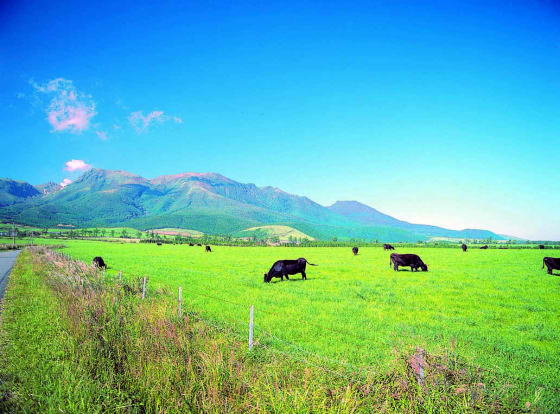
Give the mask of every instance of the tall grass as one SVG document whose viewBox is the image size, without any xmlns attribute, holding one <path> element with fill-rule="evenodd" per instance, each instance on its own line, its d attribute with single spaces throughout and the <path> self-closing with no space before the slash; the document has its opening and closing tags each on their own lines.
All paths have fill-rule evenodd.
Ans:
<svg viewBox="0 0 560 414">
<path fill-rule="evenodd" d="M 497 398 L 495 384 L 482 382 L 479 370 L 465 366 L 452 351 L 438 357 L 413 350 L 395 351 L 391 373 L 363 375 L 310 363 L 283 354 L 259 344 L 249 352 L 244 341 L 225 325 L 211 326 L 195 312 L 187 311 L 180 319 L 162 291 L 156 291 L 145 300 L 140 299 L 137 285 L 126 285 L 118 280 L 108 281 L 101 272 L 81 262 L 70 260 L 46 248 L 32 248 L 20 255 L 6 294 L 0 332 L 0 412 L 108 412 L 112 413 L 241 412 L 307 413 L 314 412 L 352 413 L 357 412 L 507 412 L 524 408 L 521 400 Z M 420 362 L 426 373 L 422 376 L 415 367 Z"/>
</svg>

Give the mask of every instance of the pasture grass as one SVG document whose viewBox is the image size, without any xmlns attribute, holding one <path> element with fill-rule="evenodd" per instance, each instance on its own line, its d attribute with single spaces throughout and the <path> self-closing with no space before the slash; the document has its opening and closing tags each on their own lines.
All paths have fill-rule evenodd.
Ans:
<svg viewBox="0 0 560 414">
<path fill-rule="evenodd" d="M 407 354 L 393 353 L 391 370 L 383 374 L 369 374 L 362 377 L 352 376 L 339 369 L 331 371 L 278 353 L 275 349 L 258 345 L 249 353 L 244 341 L 236 339 L 237 332 L 226 324 L 213 326 L 190 308 L 181 319 L 165 299 L 165 289 L 154 291 L 143 301 L 138 294 L 125 293 L 125 282 L 111 279 L 98 270 L 81 262 L 70 261 L 46 248 L 31 248 L 20 255 L 10 279 L 0 329 L 0 412 L 27 412 L 196 413 L 200 412 L 217 413 L 306 413 L 317 412 L 350 413 L 358 412 L 425 413 L 506 412 L 525 410 L 534 412 L 538 406 L 500 398 L 494 394 L 494 383 L 481 383 L 481 373 L 463 364 L 456 354 L 441 356 L 426 354 L 422 358 L 430 364 L 422 381 L 410 371 Z"/>
<path fill-rule="evenodd" d="M 225 247 L 215 246 L 212 253 L 205 253 L 202 247 L 178 245 L 117 244 L 67 241 L 64 251 L 88 263 L 95 256 L 102 256 L 109 265 L 109 276 L 121 270 L 127 280 L 148 276 L 148 296 L 157 293 L 158 301 L 174 303 L 178 286 L 183 286 L 184 304 L 209 320 L 230 324 L 240 334 L 246 334 L 249 305 L 255 305 L 256 340 L 263 344 L 293 355 L 308 356 L 328 366 L 343 364 L 351 369 L 376 373 L 391 372 L 394 353 L 410 353 L 419 346 L 434 354 L 443 354 L 450 349 L 463 360 L 484 370 L 486 380 L 501 385 L 495 391 L 503 397 L 525 401 L 548 410 L 559 406 L 560 362 L 560 277 L 547 275 L 541 268 L 546 251 L 532 250 L 470 250 L 465 254 L 458 248 L 408 248 L 405 252 L 419 254 L 429 266 L 429 272 L 393 271 L 389 266 L 389 253 L 379 248 L 363 248 L 355 258 L 348 248 Z M 263 274 L 276 259 L 305 257 L 318 267 L 308 267 L 308 280 L 301 281 L 299 275 L 288 281 L 263 284 Z"/>
</svg>

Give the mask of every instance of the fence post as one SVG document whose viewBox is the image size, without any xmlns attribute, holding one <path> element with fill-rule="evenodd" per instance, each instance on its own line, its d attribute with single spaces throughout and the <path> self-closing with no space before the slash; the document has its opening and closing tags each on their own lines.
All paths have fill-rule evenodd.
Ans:
<svg viewBox="0 0 560 414">
<path fill-rule="evenodd" d="M 182 316 L 182 287 L 178 287 L 178 314 L 179 320 Z"/>
<path fill-rule="evenodd" d="M 122 281 L 122 271 L 119 271 L 118 275 L 119 281 Z"/>
<path fill-rule="evenodd" d="M 253 341 L 254 321 L 254 307 L 255 306 L 251 305 L 249 315 L 249 334 L 248 345 L 249 351 L 251 351 L 253 347 Z"/>
<path fill-rule="evenodd" d="M 142 299 L 145 299 L 146 288 L 146 284 L 147 278 L 145 277 L 143 278 L 142 295 Z"/>
</svg>

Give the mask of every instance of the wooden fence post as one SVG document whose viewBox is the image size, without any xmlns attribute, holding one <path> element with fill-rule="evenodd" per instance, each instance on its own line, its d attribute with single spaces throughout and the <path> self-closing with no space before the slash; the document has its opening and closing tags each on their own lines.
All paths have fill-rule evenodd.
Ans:
<svg viewBox="0 0 560 414">
<path fill-rule="evenodd" d="M 179 287 L 178 290 L 178 314 L 179 320 L 182 316 L 182 287 Z"/>
<path fill-rule="evenodd" d="M 122 271 L 119 271 L 118 276 L 119 281 L 122 281 Z"/>
<path fill-rule="evenodd" d="M 251 305 L 249 315 L 249 334 L 248 345 L 249 351 L 251 351 L 253 347 L 253 341 L 254 321 L 254 307 L 255 306 Z"/>
<path fill-rule="evenodd" d="M 145 277 L 143 278 L 142 295 L 142 299 L 145 299 L 146 289 L 146 284 L 147 278 Z"/>
</svg>

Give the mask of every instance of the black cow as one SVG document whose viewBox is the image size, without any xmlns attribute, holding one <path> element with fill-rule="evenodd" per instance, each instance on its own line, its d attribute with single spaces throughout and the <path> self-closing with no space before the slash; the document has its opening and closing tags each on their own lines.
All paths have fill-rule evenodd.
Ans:
<svg viewBox="0 0 560 414">
<path fill-rule="evenodd" d="M 461 246 L 462 251 L 465 252 L 467 251 L 467 245 L 463 243 Z"/>
<path fill-rule="evenodd" d="M 421 259 L 418 255 L 414 254 L 402 254 L 392 253 L 390 256 L 390 266 L 393 265 L 394 270 L 397 271 L 399 266 L 410 266 L 412 271 L 418 271 L 418 268 L 420 268 L 424 271 L 428 271 L 428 267 Z"/>
<path fill-rule="evenodd" d="M 202 244 L 198 243 L 197 246 L 202 246 Z"/>
<path fill-rule="evenodd" d="M 208 252 L 212 252 L 211 247 L 208 245 L 205 246 L 205 251 Z"/>
<path fill-rule="evenodd" d="M 554 270 L 560 270 L 560 258 L 547 257 L 543 257 L 543 264 L 542 269 L 546 265 L 548 274 L 552 274 L 553 269 Z"/>
<path fill-rule="evenodd" d="M 104 258 L 97 256 L 99 257 L 94 257 L 93 262 L 92 260 L 93 265 L 99 268 L 106 269 L 107 267 L 103 259 Z"/>
<path fill-rule="evenodd" d="M 161 246 L 163 244 L 161 242 L 157 242 L 157 246 Z"/>
<path fill-rule="evenodd" d="M 307 279 L 305 271 L 306 269 L 306 264 L 316 266 L 318 265 L 310 263 L 304 258 L 299 258 L 296 260 L 279 260 L 274 263 L 268 272 L 264 274 L 264 282 L 269 283 L 273 277 L 279 277 L 282 281 L 285 276 L 288 281 L 289 279 L 288 275 L 293 275 L 299 273 L 302 275 L 302 280 Z"/>
<path fill-rule="evenodd" d="M 353 247 L 352 250 L 353 254 L 356 255 L 357 255 L 359 250 L 358 247 Z"/>
<path fill-rule="evenodd" d="M 481 245 L 480 249 L 488 249 L 488 246 L 486 245 L 482 246 Z"/>
<path fill-rule="evenodd" d="M 383 246 L 384 250 L 395 250 L 395 249 L 392 245 L 388 244 L 384 244 Z"/>
<path fill-rule="evenodd" d="M 545 246 L 542 244 L 541 244 L 537 247 L 540 249 L 545 249 Z"/>
<path fill-rule="evenodd" d="M 189 246 L 194 246 L 194 244 L 193 243 L 189 243 Z"/>
</svg>

